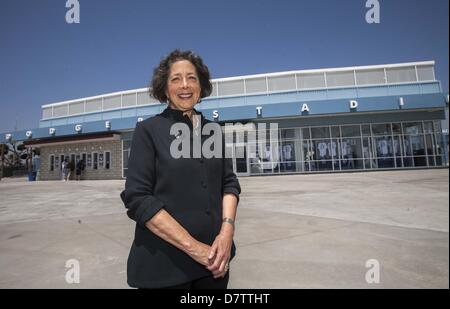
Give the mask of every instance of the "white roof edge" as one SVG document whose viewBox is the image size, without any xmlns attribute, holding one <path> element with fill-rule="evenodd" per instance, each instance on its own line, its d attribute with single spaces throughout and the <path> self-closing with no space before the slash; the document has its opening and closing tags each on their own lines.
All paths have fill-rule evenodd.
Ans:
<svg viewBox="0 0 450 309">
<path fill-rule="evenodd" d="M 294 74 L 306 74 L 326 72 L 335 72 L 357 70 L 362 70 L 384 68 L 392 68 L 410 66 L 414 66 L 435 65 L 435 61 L 433 59 L 432 61 L 410 62 L 406 63 L 388 64 L 375 65 L 359 66 L 348 67 L 328 68 L 319 69 L 299 70 L 281 72 L 251 75 L 238 76 L 234 77 L 222 78 L 214 79 L 211 81 L 229 81 L 233 80 L 254 78 L 263 77 L 270 77 L 287 75 Z"/>
<path fill-rule="evenodd" d="M 110 93 L 103 94 L 94 96 L 75 99 L 64 101 L 53 103 L 46 104 L 41 106 L 43 108 L 55 106 L 64 105 L 70 103 L 78 102 L 82 101 L 98 99 L 113 96 L 126 94 L 138 92 L 144 92 L 148 90 L 148 88 L 139 88 L 137 89 L 128 90 L 124 91 L 121 91 Z"/>
<path fill-rule="evenodd" d="M 435 65 L 435 60 L 425 61 L 403 63 L 389 64 L 373 65 L 359 66 L 347 67 L 329 68 L 319 69 L 299 70 L 289 71 L 270 73 L 266 73 L 251 75 L 247 75 L 223 78 L 219 78 L 211 79 L 211 83 L 218 82 L 232 81 L 236 80 L 267 77 L 274 77 L 295 74 L 307 74 L 327 72 L 338 72 L 356 70 L 363 70 L 385 68 L 392 68 L 410 66 L 416 66 Z M 144 92 L 148 90 L 148 88 L 138 88 L 129 90 L 110 93 L 64 101 L 46 104 L 41 106 L 41 108 L 45 108 L 69 104 L 82 101 L 98 99 L 118 95 L 120 95 L 138 92 Z"/>
</svg>

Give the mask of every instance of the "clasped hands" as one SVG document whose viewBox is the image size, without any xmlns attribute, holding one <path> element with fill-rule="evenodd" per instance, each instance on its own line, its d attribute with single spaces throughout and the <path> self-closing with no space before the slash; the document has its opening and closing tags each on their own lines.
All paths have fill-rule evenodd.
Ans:
<svg viewBox="0 0 450 309">
<path fill-rule="evenodd" d="M 229 265 L 229 260 L 231 256 L 231 251 L 233 239 L 233 231 L 231 230 L 223 229 L 216 237 L 212 245 L 210 246 L 206 244 L 200 243 L 199 248 L 200 252 L 198 261 L 202 264 L 209 270 L 213 273 L 214 278 L 220 278 L 225 276 L 228 271 Z"/>
</svg>

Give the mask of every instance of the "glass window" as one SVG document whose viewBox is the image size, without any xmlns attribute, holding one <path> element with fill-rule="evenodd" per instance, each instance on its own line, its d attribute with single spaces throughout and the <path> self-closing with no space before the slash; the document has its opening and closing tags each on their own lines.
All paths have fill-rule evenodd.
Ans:
<svg viewBox="0 0 450 309">
<path fill-rule="evenodd" d="M 422 135 L 417 135 L 413 136 L 407 136 L 406 141 L 410 143 L 412 150 L 412 151 L 414 158 L 414 166 L 425 166 L 427 165 L 426 160 L 425 153 L 426 155 L 425 148 L 424 139 Z"/>
<path fill-rule="evenodd" d="M 362 150 L 364 159 L 364 165 L 366 169 L 368 169 L 376 167 L 376 162 L 373 161 L 373 158 L 376 156 L 373 149 L 372 139 L 368 137 L 364 137 L 363 140 Z"/>
<path fill-rule="evenodd" d="M 287 76 L 268 77 L 268 81 L 269 91 L 276 91 L 291 90 L 295 90 L 296 88 L 295 75 L 289 75 Z"/>
<path fill-rule="evenodd" d="M 435 133 L 436 148 L 435 153 L 435 154 L 439 156 L 445 154 L 445 139 L 448 138 L 448 135 L 444 135 L 440 133 Z"/>
<path fill-rule="evenodd" d="M 62 169 L 62 162 L 64 161 L 65 157 L 66 156 L 62 154 L 61 156 L 60 154 L 60 160 L 61 164 L 60 166 Z"/>
<path fill-rule="evenodd" d="M 102 99 L 93 99 L 95 100 L 90 100 L 86 101 L 86 105 L 85 108 L 86 112 L 90 112 L 101 111 L 102 109 Z"/>
<path fill-rule="evenodd" d="M 284 139 L 295 139 L 295 129 L 281 129 L 281 138 Z"/>
<path fill-rule="evenodd" d="M 326 72 L 327 86 L 330 87 L 353 86 L 355 85 L 354 75 L 354 71 L 346 71 L 344 72 Z"/>
<path fill-rule="evenodd" d="M 341 152 L 341 144 L 338 139 L 333 139 L 327 143 L 328 150 L 332 158 L 336 160 L 340 158 Z"/>
<path fill-rule="evenodd" d="M 379 157 L 393 157 L 393 150 L 392 137 L 390 136 L 380 136 L 375 138 L 376 146 L 376 156 Z"/>
<path fill-rule="evenodd" d="M 53 117 L 58 117 L 67 116 L 68 110 L 68 105 L 63 105 L 59 106 L 55 106 L 53 109 Z"/>
<path fill-rule="evenodd" d="M 341 168 L 341 162 L 340 162 L 342 150 L 341 145 L 341 143 L 339 139 L 333 139 L 327 144 L 328 148 L 328 149 L 332 157 L 334 168 L 334 170 L 340 170 Z"/>
<path fill-rule="evenodd" d="M 341 169 L 363 169 L 363 155 L 361 142 L 361 138 L 343 138 L 341 144 Z"/>
<path fill-rule="evenodd" d="M 331 135 L 334 139 L 335 138 L 341 137 L 340 128 L 339 126 L 331 126 Z"/>
<path fill-rule="evenodd" d="M 128 163 L 129 155 L 130 151 L 123 151 L 123 168 L 128 168 Z"/>
<path fill-rule="evenodd" d="M 281 147 L 280 149 L 281 153 L 280 157 L 282 162 L 280 165 L 280 171 L 283 172 L 291 172 L 296 171 L 295 154 L 295 146 L 294 142 L 284 142 Z"/>
<path fill-rule="evenodd" d="M 301 89 L 310 89 L 321 88 L 325 88 L 325 82 L 324 73 L 315 73 L 313 74 L 298 74 L 297 76 L 297 80 L 298 88 Z"/>
<path fill-rule="evenodd" d="M 401 134 L 402 132 L 402 130 L 401 123 L 392 123 L 392 129 L 394 134 Z"/>
<path fill-rule="evenodd" d="M 380 136 L 375 138 L 375 146 L 377 161 L 377 167 L 380 168 L 394 168 L 395 166 L 393 150 L 393 146 L 392 137 L 390 136 Z"/>
<path fill-rule="evenodd" d="M 218 87 L 219 96 L 237 95 L 241 95 L 244 94 L 244 81 L 242 80 L 238 80 L 234 81 L 218 82 Z"/>
<path fill-rule="evenodd" d="M 135 106 L 137 100 L 136 93 L 131 93 L 129 94 L 124 94 L 122 97 L 122 104 L 124 107 L 131 106 Z"/>
<path fill-rule="evenodd" d="M 434 127 L 434 132 L 438 133 L 442 133 L 442 126 L 441 121 L 433 121 Z"/>
<path fill-rule="evenodd" d="M 313 139 L 322 138 L 330 138 L 330 132 L 329 127 L 313 127 L 312 129 L 311 127 L 311 131 L 312 137 Z"/>
<path fill-rule="evenodd" d="M 50 158 L 50 171 L 53 171 L 54 169 L 54 155 L 51 155 Z"/>
<path fill-rule="evenodd" d="M 316 140 L 312 141 L 312 148 L 309 157 L 312 157 L 312 170 L 322 171 L 331 170 L 333 169 L 332 160 L 332 156 L 331 149 L 329 149 L 330 139 L 325 139 L 323 140 Z"/>
<path fill-rule="evenodd" d="M 312 170 L 319 171 L 332 171 L 333 169 L 333 162 L 332 160 L 324 161 L 320 160 L 322 161 L 313 161 L 311 162 Z"/>
<path fill-rule="evenodd" d="M 374 135 L 390 135 L 391 133 L 391 124 L 389 123 L 385 124 L 373 124 L 372 127 L 372 131 Z"/>
<path fill-rule="evenodd" d="M 364 123 L 361 127 L 363 137 L 364 136 L 371 136 L 371 132 L 370 125 L 364 125 Z"/>
<path fill-rule="evenodd" d="M 98 156 L 98 164 L 99 168 L 103 168 L 104 166 L 104 155 L 103 153 L 99 153 Z"/>
<path fill-rule="evenodd" d="M 54 161 L 55 163 L 54 166 L 55 164 L 54 168 L 55 170 L 59 170 L 59 156 L 55 156 Z"/>
<path fill-rule="evenodd" d="M 346 159 L 345 158 L 340 160 L 341 170 L 355 170 L 364 169 L 364 160 L 360 159 L 352 159 L 354 158 Z"/>
<path fill-rule="evenodd" d="M 414 122 L 410 123 L 403 123 L 403 134 L 409 134 L 413 135 L 422 134 L 423 130 L 422 129 L 422 123 L 418 122 Z"/>
<path fill-rule="evenodd" d="M 393 154 L 398 157 L 401 157 L 402 155 L 402 145 L 401 136 L 394 136 L 393 143 Z"/>
<path fill-rule="evenodd" d="M 303 139 L 308 139 L 312 138 L 310 136 L 310 129 L 308 128 L 303 128 L 301 129 L 302 131 L 302 135 Z"/>
<path fill-rule="evenodd" d="M 92 166 L 92 154 L 90 153 L 88 153 L 87 156 L 86 166 L 89 168 L 93 167 Z"/>
<path fill-rule="evenodd" d="M 44 108 L 42 109 L 43 115 L 43 119 L 50 118 L 53 116 L 52 107 L 46 107 L 48 108 Z"/>
<path fill-rule="evenodd" d="M 363 157 L 362 147 L 360 138 L 344 138 L 342 139 L 341 148 L 341 158 L 343 158 L 362 159 Z"/>
<path fill-rule="evenodd" d="M 402 155 L 406 157 L 412 156 L 412 150 L 410 140 L 410 136 L 403 136 L 402 139 Z"/>
<path fill-rule="evenodd" d="M 394 136 L 393 139 L 393 153 L 395 157 L 396 165 L 397 168 L 403 167 L 402 156 L 402 141 L 401 136 Z"/>
<path fill-rule="evenodd" d="M 155 101 L 157 100 L 150 96 L 150 95 L 146 90 L 145 92 L 141 92 L 137 93 L 137 104 L 140 105 L 151 104 L 149 103 L 157 102 Z"/>
<path fill-rule="evenodd" d="M 105 169 L 110 169 L 111 154 L 108 150 L 106 153 L 105 151 Z"/>
<path fill-rule="evenodd" d="M 270 173 L 278 171 L 278 163 L 275 157 L 279 151 L 278 147 L 277 145 L 273 147 L 267 143 L 265 149 L 263 148 L 261 153 L 258 153 L 260 159 L 261 165 L 261 169 L 266 173 Z M 240 173 L 247 173 L 247 157 L 246 153 L 247 151 L 246 147 L 242 146 L 235 146 L 235 153 L 244 153 L 244 156 L 238 160 L 236 160 L 236 171 Z"/>
<path fill-rule="evenodd" d="M 212 85 L 212 92 L 210 96 L 211 97 L 217 97 L 218 95 L 218 89 L 217 82 L 213 82 Z"/>
<path fill-rule="evenodd" d="M 425 134 L 426 152 L 427 155 L 432 156 L 434 155 L 433 147 L 434 145 L 434 139 L 432 134 Z"/>
<path fill-rule="evenodd" d="M 84 101 L 82 102 L 78 102 L 69 104 L 69 115 L 79 114 L 84 112 Z"/>
<path fill-rule="evenodd" d="M 436 165 L 441 166 L 445 166 L 446 162 L 445 153 L 445 149 L 447 148 L 448 142 L 448 135 L 444 135 L 440 133 L 435 133 L 435 139 L 436 143 L 435 150 L 436 158 L 435 156 L 436 164 Z"/>
<path fill-rule="evenodd" d="M 313 156 L 313 160 L 331 160 L 332 156 L 331 151 L 332 150 L 328 148 L 330 141 L 331 140 L 316 140 L 312 141 L 314 147 L 313 152 L 314 150 Z"/>
<path fill-rule="evenodd" d="M 388 83 L 396 83 L 409 82 L 413 82 L 417 81 L 415 68 L 416 67 L 412 66 L 411 67 L 389 68 L 386 69 Z"/>
<path fill-rule="evenodd" d="M 247 79 L 245 81 L 246 88 L 246 92 L 247 94 L 254 93 L 260 93 L 267 92 L 267 88 L 266 79 L 265 77 L 261 78 Z"/>
<path fill-rule="evenodd" d="M 98 153 L 93 153 L 93 168 L 94 170 L 98 169 Z"/>
<path fill-rule="evenodd" d="M 427 133 L 431 133 L 435 132 L 433 130 L 433 123 L 431 121 L 427 121 L 425 122 L 424 123 L 424 132 Z"/>
<path fill-rule="evenodd" d="M 426 157 L 428 158 L 428 166 L 436 166 L 438 161 L 437 158 L 439 157 L 431 156 Z"/>
<path fill-rule="evenodd" d="M 104 98 L 104 102 L 103 107 L 105 110 L 108 109 L 120 108 L 121 106 L 121 97 L 119 94 L 118 96 L 106 97 Z"/>
<path fill-rule="evenodd" d="M 434 66 L 419 66 L 418 65 L 417 70 L 419 81 L 431 81 L 435 80 Z"/>
<path fill-rule="evenodd" d="M 381 84 L 385 84 L 385 79 L 384 70 L 382 69 L 378 69 L 374 70 L 364 70 L 356 71 L 356 77 L 358 86 L 359 85 L 368 85 Z"/>
<path fill-rule="evenodd" d="M 131 147 L 131 145 L 132 141 L 130 140 L 124 140 L 123 143 L 123 150 L 130 149 Z"/>
<path fill-rule="evenodd" d="M 346 126 L 341 126 L 342 137 L 356 137 L 361 136 L 360 127 L 359 125 L 348 125 Z"/>
</svg>

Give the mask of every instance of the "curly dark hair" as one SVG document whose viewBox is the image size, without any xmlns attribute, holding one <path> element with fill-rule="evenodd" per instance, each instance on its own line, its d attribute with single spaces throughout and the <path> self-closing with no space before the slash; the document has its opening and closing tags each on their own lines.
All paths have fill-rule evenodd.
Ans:
<svg viewBox="0 0 450 309">
<path fill-rule="evenodd" d="M 199 56 L 192 51 L 184 51 L 177 49 L 161 60 L 160 64 L 154 69 L 153 76 L 149 89 L 149 94 L 162 103 L 167 103 L 168 99 L 166 93 L 169 74 L 171 66 L 174 63 L 181 60 L 186 60 L 191 62 L 196 69 L 200 84 L 201 89 L 200 98 L 208 97 L 212 91 L 212 85 L 210 79 L 210 75 L 208 67 L 203 62 L 200 56 Z"/>
</svg>

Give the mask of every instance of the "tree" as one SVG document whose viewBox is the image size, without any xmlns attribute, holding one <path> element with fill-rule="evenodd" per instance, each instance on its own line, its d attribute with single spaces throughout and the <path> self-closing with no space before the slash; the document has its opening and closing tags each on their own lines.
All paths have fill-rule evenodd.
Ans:
<svg viewBox="0 0 450 309">
<path fill-rule="evenodd" d="M 0 178 L 4 175 L 11 175 L 13 170 L 21 169 L 26 165 L 26 161 L 29 156 L 28 149 L 24 146 L 22 142 L 16 141 L 11 141 L 7 144 L 1 144 L 0 152 L 1 168 Z"/>
</svg>

